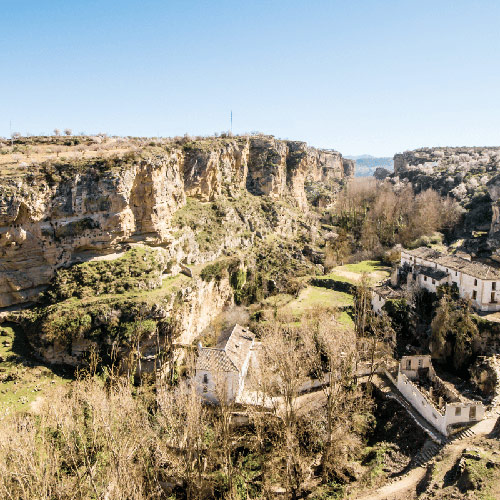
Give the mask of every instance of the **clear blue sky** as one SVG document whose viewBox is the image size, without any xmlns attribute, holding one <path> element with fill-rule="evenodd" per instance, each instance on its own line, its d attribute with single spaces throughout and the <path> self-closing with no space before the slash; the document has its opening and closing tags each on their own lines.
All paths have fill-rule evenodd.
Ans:
<svg viewBox="0 0 500 500">
<path fill-rule="evenodd" d="M 9 136 L 9 120 L 15 132 L 38 134 L 69 126 L 75 132 L 105 132 L 118 135 L 158 135 L 206 134 L 229 129 L 229 110 L 233 109 L 235 133 L 258 130 L 284 138 L 305 140 L 314 146 L 338 149 L 341 153 L 387 155 L 425 145 L 500 145 L 500 0 L 286 0 L 208 1 L 168 0 L 65 0 L 0 0 L 0 135 Z"/>
</svg>

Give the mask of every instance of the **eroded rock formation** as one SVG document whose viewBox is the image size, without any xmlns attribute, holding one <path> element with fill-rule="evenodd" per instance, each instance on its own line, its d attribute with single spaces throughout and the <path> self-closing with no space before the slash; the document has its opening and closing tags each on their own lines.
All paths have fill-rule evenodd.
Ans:
<svg viewBox="0 0 500 500">
<path fill-rule="evenodd" d="M 31 165 L 18 165 L 15 175 L 0 179 L 0 308 L 34 300 L 50 281 L 56 269 L 98 255 L 116 252 L 123 244 L 140 241 L 172 248 L 172 252 L 180 258 L 178 244 L 186 235 L 172 235 L 171 222 L 173 214 L 186 204 L 186 197 L 195 197 L 203 201 L 217 200 L 221 196 L 233 196 L 245 189 L 254 195 L 265 195 L 273 199 L 287 199 L 303 211 L 308 208 L 303 184 L 308 180 L 337 183 L 353 175 L 354 162 L 343 159 L 339 152 L 313 149 L 302 142 L 281 141 L 267 136 L 209 139 L 149 145 L 116 156 L 109 162 L 97 157 L 79 160 L 32 161 Z"/>
<path fill-rule="evenodd" d="M 468 234 L 470 251 L 484 252 L 488 250 L 500 258 L 500 218 L 498 208 L 500 193 L 498 176 L 500 169 L 500 147 L 443 147 L 441 148 L 423 148 L 394 155 L 394 173 L 391 177 L 394 183 L 410 182 L 417 191 L 432 188 L 444 196 L 451 196 L 463 206 L 466 212 L 464 228 Z M 473 240 L 487 233 L 489 237 L 474 242 Z"/>
</svg>

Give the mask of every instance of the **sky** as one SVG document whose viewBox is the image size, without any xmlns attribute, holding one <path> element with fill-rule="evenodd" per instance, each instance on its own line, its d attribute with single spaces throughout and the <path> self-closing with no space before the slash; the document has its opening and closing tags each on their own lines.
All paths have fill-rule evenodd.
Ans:
<svg viewBox="0 0 500 500">
<path fill-rule="evenodd" d="M 12 130 L 25 134 L 50 134 L 56 128 L 70 128 L 75 132 L 141 136 L 209 135 L 229 129 L 232 109 L 234 133 L 261 131 L 283 139 L 303 140 L 316 147 L 335 149 L 346 155 L 369 154 L 384 156 L 423 146 L 500 145 L 500 0 L 203 0 L 46 0 L 0 1 L 0 136 L 9 137 Z"/>
</svg>

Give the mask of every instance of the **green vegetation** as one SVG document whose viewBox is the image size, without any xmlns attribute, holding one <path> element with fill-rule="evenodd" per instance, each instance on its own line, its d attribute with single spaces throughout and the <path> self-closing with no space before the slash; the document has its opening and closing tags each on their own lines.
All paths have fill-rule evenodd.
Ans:
<svg viewBox="0 0 500 500">
<path fill-rule="evenodd" d="M 163 301 L 167 303 L 176 298 L 181 287 L 189 282 L 190 278 L 183 275 L 178 276 L 165 278 L 161 286 L 152 290 L 138 290 L 134 289 L 124 293 L 106 294 L 95 296 L 86 296 L 82 298 L 72 297 L 57 303 L 39 307 L 24 313 L 24 325 L 31 337 L 33 343 L 43 346 L 56 342 L 70 350 L 73 342 L 84 338 L 96 341 L 103 350 L 100 356 L 106 356 L 109 340 L 128 343 L 131 324 Z"/>
<path fill-rule="evenodd" d="M 128 251 L 122 256 L 113 260 L 103 260 L 76 265 L 68 269 L 62 269 L 57 272 L 47 296 L 53 302 L 65 300 L 73 297 L 84 298 L 110 294 L 121 294 L 136 290 L 148 290 L 156 288 L 160 285 L 162 270 L 162 265 L 157 252 L 147 247 L 137 247 Z"/>
<path fill-rule="evenodd" d="M 293 315 L 294 318 L 300 318 L 304 313 L 306 311 L 315 307 L 345 308 L 343 307 L 353 306 L 353 298 L 350 294 L 313 286 L 308 286 L 308 287 L 300 291 L 298 297 L 290 302 L 284 307 L 284 311 L 289 312 Z"/>
<path fill-rule="evenodd" d="M 177 228 L 190 227 L 195 234 L 195 239 L 202 252 L 219 251 L 225 239 L 229 234 L 233 237 L 244 236 L 249 237 L 246 224 L 241 219 L 239 214 L 242 209 L 244 213 L 253 209 L 256 213 L 255 220 L 263 219 L 263 214 L 260 208 L 260 198 L 245 194 L 230 202 L 226 199 L 219 199 L 214 202 L 203 202 L 195 198 L 187 197 L 185 206 L 175 212 L 172 221 L 172 227 Z"/>
<path fill-rule="evenodd" d="M 14 323 L 0 325 L 0 416 L 12 412 L 29 410 L 33 402 L 48 397 L 53 389 L 72 380 L 72 374 L 70 369 L 49 367 L 34 359 L 27 339 L 21 327 Z"/>
<path fill-rule="evenodd" d="M 477 343 L 479 335 L 479 330 L 471 310 L 471 305 L 469 301 L 459 300 L 452 300 L 451 296 L 443 290 L 434 318 L 431 325 L 432 329 L 432 341 L 431 345 L 432 349 L 433 357 L 439 358 L 452 363 L 455 370 L 460 371 L 466 370 L 477 350 Z"/>
<path fill-rule="evenodd" d="M 330 270 L 330 272 L 323 277 L 326 279 L 330 279 L 355 285 L 361 281 L 365 274 L 372 283 L 388 278 L 390 274 L 390 268 L 383 264 L 378 260 L 368 260 L 355 263 L 337 266 Z"/>
<path fill-rule="evenodd" d="M 343 267 L 349 271 L 354 272 L 359 274 L 366 273 L 370 273 L 380 271 L 387 271 L 387 266 L 384 266 L 380 261 L 376 260 L 367 260 L 357 263 L 351 264 L 347 264 Z"/>
</svg>

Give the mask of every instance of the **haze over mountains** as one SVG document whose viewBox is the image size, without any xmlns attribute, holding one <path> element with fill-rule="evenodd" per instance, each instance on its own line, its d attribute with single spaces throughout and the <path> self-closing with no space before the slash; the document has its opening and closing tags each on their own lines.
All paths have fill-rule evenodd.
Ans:
<svg viewBox="0 0 500 500">
<path fill-rule="evenodd" d="M 380 167 L 393 171 L 394 162 L 392 157 L 377 157 L 366 154 L 361 155 L 353 156 L 344 156 L 348 159 L 355 160 L 356 162 L 355 177 L 366 177 L 373 176 L 376 169 Z"/>
</svg>

